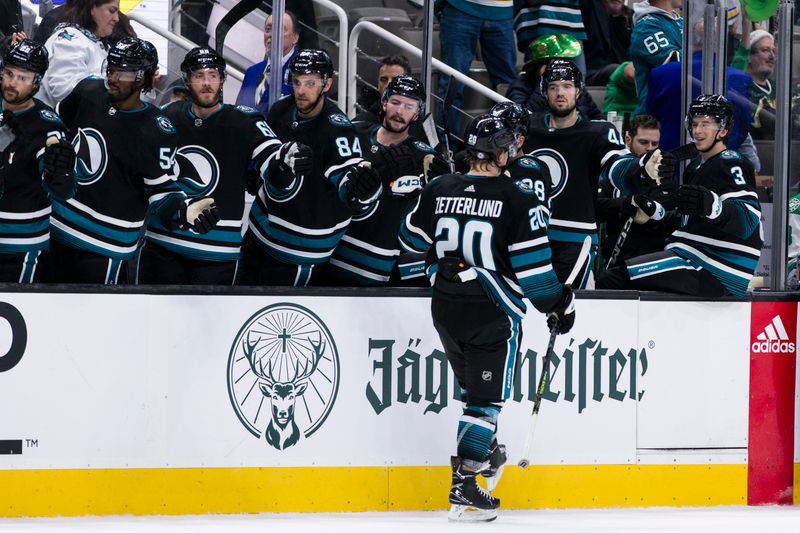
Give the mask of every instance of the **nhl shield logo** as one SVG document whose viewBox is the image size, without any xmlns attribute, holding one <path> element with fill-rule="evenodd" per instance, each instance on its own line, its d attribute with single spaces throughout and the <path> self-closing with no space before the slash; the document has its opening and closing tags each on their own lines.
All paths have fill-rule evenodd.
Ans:
<svg viewBox="0 0 800 533">
<path fill-rule="evenodd" d="M 339 357 L 335 342 L 326 325 L 310 309 L 291 303 L 277 303 L 269 306 L 254 314 L 239 331 L 230 350 L 228 362 L 228 389 L 233 408 L 244 427 L 256 438 L 264 438 L 269 446 L 282 450 L 297 444 L 301 439 L 309 437 L 322 426 L 336 401 L 339 382 Z"/>
<path fill-rule="evenodd" d="M 102 176 L 106 168 L 108 160 L 107 149 L 107 144 L 102 134 L 97 130 L 93 128 L 79 128 L 78 132 L 72 142 L 74 148 L 77 154 L 75 172 L 77 182 L 81 185 L 89 185 L 99 180 Z"/>
</svg>

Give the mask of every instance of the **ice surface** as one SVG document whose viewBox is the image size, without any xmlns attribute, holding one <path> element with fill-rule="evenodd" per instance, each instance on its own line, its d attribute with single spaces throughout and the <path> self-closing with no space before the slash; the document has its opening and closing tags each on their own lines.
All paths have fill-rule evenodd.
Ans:
<svg viewBox="0 0 800 533">
<path fill-rule="evenodd" d="M 215 515 L 168 517 L 118 517 L 0 519 L 0 531 L 71 533 L 76 532 L 115 532 L 146 531 L 150 533 L 196 532 L 255 533 L 276 532 L 297 533 L 311 531 L 334 533 L 386 532 L 419 533 L 450 531 L 475 531 L 477 527 L 486 532 L 590 532 L 594 533 L 647 532 L 712 533 L 717 532 L 800 533 L 800 507 L 769 507 L 654 508 L 638 509 L 501 511 L 498 521 L 486 524 L 448 524 L 445 512 L 412 512 L 305 514 Z"/>
</svg>

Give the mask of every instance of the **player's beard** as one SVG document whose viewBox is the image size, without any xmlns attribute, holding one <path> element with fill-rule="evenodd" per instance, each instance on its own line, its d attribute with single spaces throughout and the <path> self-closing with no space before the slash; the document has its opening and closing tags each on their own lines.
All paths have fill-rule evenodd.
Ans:
<svg viewBox="0 0 800 533">
<path fill-rule="evenodd" d="M 19 91 L 15 89 L 7 88 L 3 88 L 2 93 L 2 97 L 4 101 L 11 105 L 16 106 L 23 104 L 32 98 L 36 90 L 32 90 L 23 95 Z"/>
<path fill-rule="evenodd" d="M 132 95 L 140 93 L 142 86 L 132 86 L 126 91 L 122 90 L 122 89 L 119 85 L 115 86 L 116 94 L 112 94 L 111 90 L 113 86 L 109 84 L 108 92 L 108 96 L 110 101 L 115 104 L 128 100 Z"/>
<path fill-rule="evenodd" d="M 221 96 L 220 91 L 215 91 L 212 93 L 201 91 L 201 93 L 197 93 L 194 91 L 190 91 L 192 103 L 197 106 L 201 108 L 211 108 L 216 107 L 217 103 L 221 101 Z M 213 96 L 209 101 L 208 96 L 208 95 L 213 94 Z M 200 97 L 202 93 L 204 98 L 202 101 Z"/>
<path fill-rule="evenodd" d="M 316 108 L 319 103 L 324 97 L 324 93 L 320 92 L 318 96 L 312 101 L 308 100 L 298 100 L 295 96 L 295 104 L 298 110 L 301 114 L 308 115 Z"/>
<path fill-rule="evenodd" d="M 575 110 L 577 106 L 577 102 L 571 106 L 567 108 L 559 109 L 551 107 L 549 112 L 557 118 L 564 118 L 572 114 Z"/>
<path fill-rule="evenodd" d="M 383 127 L 387 130 L 392 133 L 398 134 L 406 132 L 408 130 L 410 123 L 403 121 L 402 117 L 396 115 L 391 118 L 400 120 L 405 125 L 401 128 L 397 128 L 393 126 L 391 121 L 390 121 L 389 117 L 385 117 L 383 123 Z"/>
</svg>

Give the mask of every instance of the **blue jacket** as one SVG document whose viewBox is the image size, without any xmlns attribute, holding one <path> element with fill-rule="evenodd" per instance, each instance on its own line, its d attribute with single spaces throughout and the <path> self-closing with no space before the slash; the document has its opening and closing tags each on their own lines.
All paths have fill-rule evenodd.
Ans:
<svg viewBox="0 0 800 533">
<path fill-rule="evenodd" d="M 659 146 L 662 150 L 670 150 L 680 146 L 680 131 L 684 126 L 684 118 L 681 113 L 681 62 L 673 62 L 658 67 L 651 72 L 649 89 L 644 111 L 658 118 L 661 123 L 661 138 Z M 747 135 L 752 118 L 752 106 L 749 102 L 749 94 L 750 76 L 729 66 L 726 71 L 727 75 L 727 89 L 726 96 L 734 106 L 734 118 L 727 145 L 731 149 L 738 150 Z M 692 56 L 692 98 L 697 97 L 700 93 L 700 81 L 702 66 L 702 52 L 697 51 Z"/>
<path fill-rule="evenodd" d="M 264 92 L 261 98 L 257 103 L 255 100 L 256 90 L 264 75 L 267 64 L 266 60 L 252 66 L 247 69 L 239 92 L 236 101 L 236 105 L 244 105 L 258 109 L 262 115 L 267 116 L 269 105 L 269 85 L 266 85 Z M 291 86 L 287 83 L 288 77 L 287 72 L 289 63 L 297 52 L 296 49 L 288 60 L 284 63 L 282 75 L 283 81 L 281 88 L 281 96 L 286 96 L 292 94 Z"/>
</svg>

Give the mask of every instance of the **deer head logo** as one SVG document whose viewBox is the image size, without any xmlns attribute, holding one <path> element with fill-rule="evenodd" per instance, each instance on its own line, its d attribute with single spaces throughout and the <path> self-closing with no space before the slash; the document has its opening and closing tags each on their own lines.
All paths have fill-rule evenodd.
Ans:
<svg viewBox="0 0 800 533">
<path fill-rule="evenodd" d="M 278 304 L 268 307 L 253 316 L 239 332 L 232 348 L 228 366 L 228 382 L 232 403 L 241 421 L 255 436 L 264 438 L 269 445 L 279 450 L 283 450 L 298 443 L 302 438 L 307 437 L 319 428 L 332 407 L 338 388 L 338 355 L 335 344 L 326 326 L 310 311 L 294 304 Z"/>
</svg>

